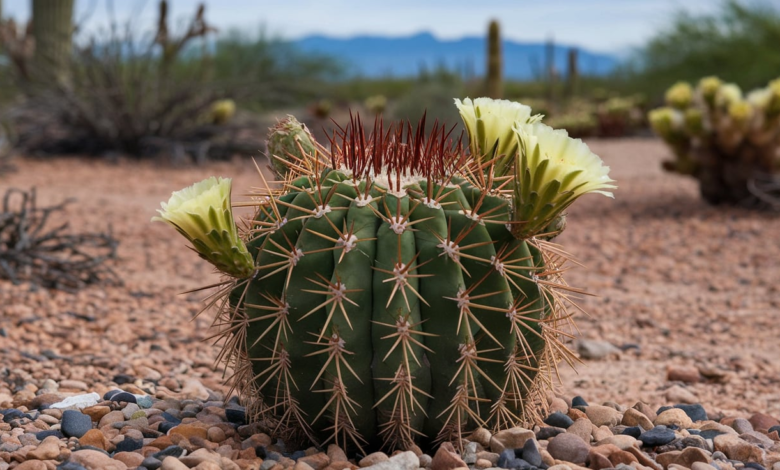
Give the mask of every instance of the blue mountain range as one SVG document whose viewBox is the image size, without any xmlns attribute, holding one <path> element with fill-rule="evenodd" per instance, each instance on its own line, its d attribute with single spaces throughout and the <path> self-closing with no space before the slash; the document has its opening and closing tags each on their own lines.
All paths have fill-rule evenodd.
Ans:
<svg viewBox="0 0 780 470">
<path fill-rule="evenodd" d="M 324 54 L 339 58 L 347 65 L 347 75 L 371 77 L 401 77 L 416 76 L 423 70 L 431 70 L 442 67 L 468 77 L 485 75 L 486 38 L 482 37 L 466 37 L 455 40 L 440 40 L 427 32 L 404 37 L 359 36 L 344 39 L 317 35 L 308 36 L 292 42 L 303 52 Z M 503 40 L 504 77 L 520 80 L 527 80 L 541 77 L 545 68 L 546 45 L 542 43 L 528 43 Z M 578 68 L 581 75 L 604 75 L 613 71 L 619 62 L 618 58 L 609 54 L 597 53 L 578 48 Z M 569 49 L 576 46 L 555 44 L 553 53 L 555 70 L 562 76 L 566 75 Z"/>
</svg>

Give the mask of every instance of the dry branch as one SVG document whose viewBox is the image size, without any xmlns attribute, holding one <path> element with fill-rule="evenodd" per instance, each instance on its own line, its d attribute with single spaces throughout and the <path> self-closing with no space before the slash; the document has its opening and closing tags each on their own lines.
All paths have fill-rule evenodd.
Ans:
<svg viewBox="0 0 780 470">
<path fill-rule="evenodd" d="M 109 231 L 105 233 L 90 233 L 70 234 L 68 222 L 52 227 L 46 226 L 54 213 L 63 212 L 72 199 L 68 199 L 56 205 L 42 208 L 37 207 L 35 188 L 28 192 L 14 188 L 7 190 L 3 197 L 0 215 L 0 276 L 17 284 L 24 280 L 38 286 L 73 291 L 88 285 L 102 282 L 119 283 L 119 278 L 104 262 L 110 259 L 115 259 L 118 242 Z"/>
</svg>

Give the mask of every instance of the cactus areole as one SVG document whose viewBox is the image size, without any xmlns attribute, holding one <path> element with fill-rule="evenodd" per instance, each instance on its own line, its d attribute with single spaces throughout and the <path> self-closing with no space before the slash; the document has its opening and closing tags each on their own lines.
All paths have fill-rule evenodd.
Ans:
<svg viewBox="0 0 780 470">
<path fill-rule="evenodd" d="M 233 276 L 216 297 L 221 307 L 216 322 L 226 342 L 221 358 L 234 370 L 234 384 L 249 407 L 249 414 L 287 442 L 333 443 L 365 452 L 379 448 L 407 449 L 416 443 L 455 442 L 479 425 L 497 430 L 532 422 L 544 409 L 557 362 L 572 358 L 564 343 L 571 320 L 571 295 L 581 291 L 568 287 L 561 277 L 568 255 L 549 240 L 562 225 L 561 213 L 580 193 L 613 187 L 604 172 L 598 185 L 584 182 L 566 186 L 589 172 L 566 158 L 581 143 L 559 134 L 549 136 L 539 129 L 538 117 L 509 121 L 496 133 L 518 139 L 514 167 L 496 175 L 495 163 L 503 154 L 489 159 L 465 150 L 442 126 L 425 136 L 423 126 L 374 124 L 370 132 L 356 119 L 334 133 L 328 149 L 313 143 L 307 131 L 285 152 L 272 157 L 286 168 L 278 175 L 283 183 L 270 185 L 253 199 L 258 211 L 243 235 L 256 271 L 250 277 Z M 534 217 L 532 221 L 516 219 L 517 213 Z M 483 107 L 475 118 L 492 111 Z"/>
</svg>

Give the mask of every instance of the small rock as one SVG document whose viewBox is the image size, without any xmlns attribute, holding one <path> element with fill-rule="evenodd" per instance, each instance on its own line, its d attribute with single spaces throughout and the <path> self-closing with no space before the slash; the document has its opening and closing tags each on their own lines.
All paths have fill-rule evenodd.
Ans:
<svg viewBox="0 0 780 470">
<path fill-rule="evenodd" d="M 676 438 L 674 431 L 663 426 L 659 426 L 645 432 L 640 435 L 639 439 L 646 447 L 654 447 L 667 444 Z"/>
<path fill-rule="evenodd" d="M 673 407 L 684 411 L 693 422 L 706 421 L 708 417 L 706 412 L 702 405 L 698 403 L 693 404 L 678 404 Z"/>
<path fill-rule="evenodd" d="M 111 394 L 109 400 L 115 402 L 136 403 L 137 399 L 134 395 L 128 392 L 123 391 L 119 391 L 118 393 Z"/>
<path fill-rule="evenodd" d="M 484 448 L 488 448 L 490 440 L 492 436 L 491 432 L 484 428 L 480 427 L 475 430 L 472 433 L 469 437 L 471 441 L 479 443 Z"/>
<path fill-rule="evenodd" d="M 689 468 L 696 462 L 709 463 L 710 459 L 710 453 L 702 449 L 695 447 L 688 447 L 683 450 L 674 463 L 681 465 L 684 467 Z"/>
<path fill-rule="evenodd" d="M 61 401 L 49 405 L 49 408 L 59 409 L 74 408 L 82 409 L 88 407 L 96 405 L 100 400 L 100 396 L 96 393 L 87 393 L 89 394 L 84 394 L 67 397 Z"/>
<path fill-rule="evenodd" d="M 338 445 L 334 444 L 330 444 L 327 449 L 327 454 L 331 463 L 336 462 L 349 461 L 344 451 Z"/>
<path fill-rule="evenodd" d="M 60 455 L 59 440 L 56 436 L 49 436 L 43 440 L 43 441 L 37 448 L 32 450 L 27 453 L 27 457 L 30 459 L 43 460 L 50 460 L 55 459 Z"/>
<path fill-rule="evenodd" d="M 513 428 L 502 430 L 497 433 L 490 439 L 489 446 L 491 451 L 499 454 L 505 449 L 514 449 L 522 447 L 528 439 L 532 439 L 536 436 L 533 431 L 519 427 L 513 427 Z"/>
<path fill-rule="evenodd" d="M 208 439 L 208 433 L 207 429 L 195 424 L 182 424 L 175 427 L 170 430 L 169 435 L 178 434 L 183 436 L 189 439 L 196 436 L 202 439 Z"/>
<path fill-rule="evenodd" d="M 566 431 L 569 433 L 574 434 L 581 438 L 585 443 L 590 443 L 593 429 L 593 424 L 586 418 L 575 420 L 573 425 L 569 427 Z"/>
<path fill-rule="evenodd" d="M 633 426 L 638 426 L 645 430 L 653 429 L 653 424 L 649 418 L 644 414 L 638 410 L 633 408 L 629 408 L 624 412 L 621 424 L 632 427 Z"/>
<path fill-rule="evenodd" d="M 91 429 L 79 438 L 79 443 L 83 446 L 89 446 L 101 449 L 107 451 L 109 451 L 112 446 L 109 441 L 103 433 L 103 432 L 98 429 Z"/>
<path fill-rule="evenodd" d="M 537 440 L 548 440 L 553 437 L 559 434 L 566 432 L 566 429 L 548 426 L 540 428 L 535 434 Z"/>
<path fill-rule="evenodd" d="M 681 428 L 688 428 L 692 426 L 692 420 L 682 409 L 672 408 L 659 413 L 654 423 L 657 427 L 659 425 L 670 426 L 675 425 Z"/>
<path fill-rule="evenodd" d="M 554 412 L 547 417 L 543 422 L 549 425 L 556 427 L 565 429 L 572 425 L 574 421 L 566 415 L 560 412 Z"/>
<path fill-rule="evenodd" d="M 320 452 L 315 454 L 303 457 L 297 460 L 300 462 L 303 462 L 307 464 L 315 470 L 321 470 L 327 466 L 330 462 L 328 456 L 324 453 Z"/>
<path fill-rule="evenodd" d="M 767 432 L 769 428 L 780 425 L 780 421 L 766 414 L 762 413 L 756 413 L 748 419 L 754 430 L 761 432 Z"/>
<path fill-rule="evenodd" d="M 112 459 L 106 454 L 97 450 L 84 449 L 82 450 L 74 451 L 71 455 L 70 460 L 83 466 L 89 470 L 127 470 L 127 465 L 120 461 Z M 154 470 L 149 467 L 147 465 L 148 470 Z"/>
<path fill-rule="evenodd" d="M 664 396 L 668 401 L 686 404 L 693 404 L 698 402 L 697 397 L 690 391 L 680 386 L 676 385 L 666 390 Z"/>
<path fill-rule="evenodd" d="M 139 450 L 143 447 L 143 440 L 139 439 L 134 439 L 126 436 L 123 440 L 118 442 L 115 447 L 115 451 L 118 453 L 123 452 L 133 452 Z"/>
<path fill-rule="evenodd" d="M 176 458 L 171 456 L 168 456 L 163 460 L 161 465 L 160 470 L 188 470 L 188 467 Z"/>
<path fill-rule="evenodd" d="M 92 428 L 92 421 L 90 416 L 76 410 L 65 410 L 63 413 L 61 428 L 64 435 L 68 437 L 73 437 L 80 438 Z"/>
<path fill-rule="evenodd" d="M 670 365 L 667 368 L 667 381 L 677 381 L 687 383 L 696 383 L 700 382 L 702 378 L 699 372 L 698 368 L 692 366 Z"/>
<path fill-rule="evenodd" d="M 390 458 L 389 463 L 394 465 L 394 468 L 401 470 L 416 470 L 420 467 L 422 463 L 420 459 L 414 452 L 410 451 L 404 451 L 406 452 L 401 452 L 395 455 Z"/>
<path fill-rule="evenodd" d="M 574 463 L 580 465 L 585 463 L 589 454 L 590 446 L 578 436 L 567 432 L 559 435 L 550 440 L 548 443 L 547 451 L 556 459 Z"/>
<path fill-rule="evenodd" d="M 361 467 L 367 467 L 375 465 L 380 462 L 389 460 L 389 457 L 383 452 L 375 452 L 368 455 L 359 461 L 358 465 Z"/>
<path fill-rule="evenodd" d="M 128 466 L 128 467 L 133 468 L 140 466 L 144 460 L 144 456 L 142 454 L 134 452 L 117 452 L 113 455 L 113 459 L 121 462 Z"/>
<path fill-rule="evenodd" d="M 585 408 L 585 412 L 588 418 L 595 426 L 599 427 L 604 425 L 607 426 L 614 426 L 620 423 L 622 419 L 622 414 L 613 408 L 607 406 L 597 405 L 591 405 Z"/>
<path fill-rule="evenodd" d="M 226 419 L 230 422 L 236 424 L 246 424 L 246 412 L 244 407 L 238 407 L 232 406 L 225 409 Z"/>
<path fill-rule="evenodd" d="M 638 443 L 637 439 L 629 435 L 615 435 L 604 439 L 597 442 L 596 446 L 607 445 L 613 445 L 621 450 L 625 450 L 630 447 L 635 447 Z"/>
<path fill-rule="evenodd" d="M 572 400 L 572 407 L 586 407 L 589 405 L 588 404 L 583 397 L 579 396 L 575 396 Z"/>
<path fill-rule="evenodd" d="M 706 463 L 700 462 L 695 462 L 690 466 L 691 470 L 718 470 L 717 468 L 712 465 Z"/>
<path fill-rule="evenodd" d="M 449 470 L 468 466 L 466 464 L 455 451 L 453 447 L 450 443 L 446 442 L 439 446 L 439 448 L 433 458 L 431 464 L 431 470 Z"/>
<path fill-rule="evenodd" d="M 542 457 L 539 451 L 536 441 L 533 439 L 528 439 L 525 443 L 522 449 L 522 459 L 529 463 L 531 466 L 540 467 L 542 464 Z"/>
<path fill-rule="evenodd" d="M 764 451 L 757 446 L 749 443 L 732 434 L 722 434 L 714 437 L 713 442 L 716 450 L 722 452 L 730 459 L 745 462 L 762 462 L 764 457 Z"/>
<path fill-rule="evenodd" d="M 747 419 L 741 418 L 737 418 L 731 423 L 731 427 L 739 434 L 742 434 L 747 432 L 751 432 L 754 430 L 752 425 Z"/>
<path fill-rule="evenodd" d="M 651 422 L 654 421 L 658 414 L 648 405 L 642 402 L 637 402 L 632 408 L 638 411 L 646 416 Z"/>
<path fill-rule="evenodd" d="M 632 427 L 627 427 L 623 430 L 621 434 L 627 435 L 636 438 L 634 439 L 638 439 L 641 434 L 644 430 L 641 427 L 637 426 L 630 426 Z"/>
<path fill-rule="evenodd" d="M 583 359 L 594 360 L 598 360 L 606 358 L 612 355 L 621 355 L 621 350 L 610 343 L 605 341 L 584 339 L 580 339 L 576 341 L 575 346 L 579 354 Z"/>
</svg>

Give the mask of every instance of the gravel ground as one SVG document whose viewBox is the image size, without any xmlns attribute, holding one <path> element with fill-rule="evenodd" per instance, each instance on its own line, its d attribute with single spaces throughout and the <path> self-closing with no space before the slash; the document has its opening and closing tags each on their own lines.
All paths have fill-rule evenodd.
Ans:
<svg viewBox="0 0 780 470">
<path fill-rule="evenodd" d="M 571 470 L 586 464 L 593 470 L 622 464 L 658 469 L 675 465 L 701 470 L 707 461 L 722 470 L 750 461 L 780 470 L 778 435 L 769 431 L 780 414 L 780 216 L 731 208 L 712 208 L 700 201 L 694 181 L 660 172 L 666 148 L 656 140 L 591 141 L 592 149 L 605 159 L 619 185 L 615 201 L 593 195 L 584 197 L 570 211 L 567 230 L 558 241 L 587 266 L 570 271 L 568 282 L 598 295 L 581 301 L 590 315 L 579 318 L 581 336 L 573 346 L 584 360 L 576 372 L 564 367 L 556 408 L 579 425 L 576 434 L 587 447 L 567 437 L 553 444 L 560 422 L 539 428 L 533 437 L 518 428 L 508 436 L 482 436 L 459 456 L 446 449 L 431 457 L 401 454 L 389 468 L 434 468 L 514 466 L 504 448 L 516 449 L 514 458 L 535 460 L 533 446 L 545 460 L 539 468 L 565 463 Z M 110 226 L 120 242 L 118 261 L 113 265 L 125 285 L 89 288 L 76 294 L 32 289 L 0 282 L 0 469 L 52 469 L 62 462 L 61 468 L 136 468 L 143 459 L 168 448 L 143 468 L 258 468 L 279 470 L 290 467 L 338 470 L 376 462 L 343 463 L 336 449 L 320 454 L 310 449 L 307 461 L 288 459 L 259 429 L 241 424 L 240 409 L 236 403 L 222 404 L 227 390 L 212 363 L 219 349 L 207 342 L 209 314 L 192 319 L 201 306 L 199 294 L 179 294 L 219 279 L 168 226 L 148 222 L 161 202 L 175 190 L 213 174 L 234 177 L 234 199 L 258 182 L 251 164 L 244 161 L 181 169 L 162 168 L 150 162 L 113 164 L 75 159 L 17 161 L 18 171 L 0 178 L 0 189 L 37 187 L 40 205 L 55 204 L 65 197 L 78 198 L 65 214 L 73 229 L 96 231 Z M 44 408 L 69 396 L 97 393 L 99 404 L 89 408 L 94 427 L 102 432 L 82 442 L 66 431 L 62 413 Z M 688 435 L 686 419 L 654 416 L 661 405 L 702 404 L 685 410 L 693 428 L 742 435 L 734 440 L 706 435 L 704 445 L 680 444 Z M 616 436 L 639 421 L 650 427 L 667 424 L 671 429 L 655 428 L 638 441 Z M 136 439 L 144 446 L 117 457 L 121 440 Z M 121 387 L 140 404 L 110 398 L 110 391 Z M 681 448 L 701 448 L 707 455 L 680 457 Z M 672 444 L 643 441 L 672 432 Z M 641 447 L 645 460 L 626 457 Z M 639 401 L 648 405 L 636 406 L 648 422 L 629 409 Z M 572 398 L 579 395 L 593 405 L 586 407 Z M 560 449 L 579 449 L 581 454 L 563 454 Z M 612 413 L 592 404 L 607 402 Z M 101 422 L 111 411 L 116 422 Z M 41 430 L 55 433 L 47 442 Z M 171 430 L 181 419 L 185 428 Z M 615 445 L 622 454 L 603 445 Z"/>
</svg>

